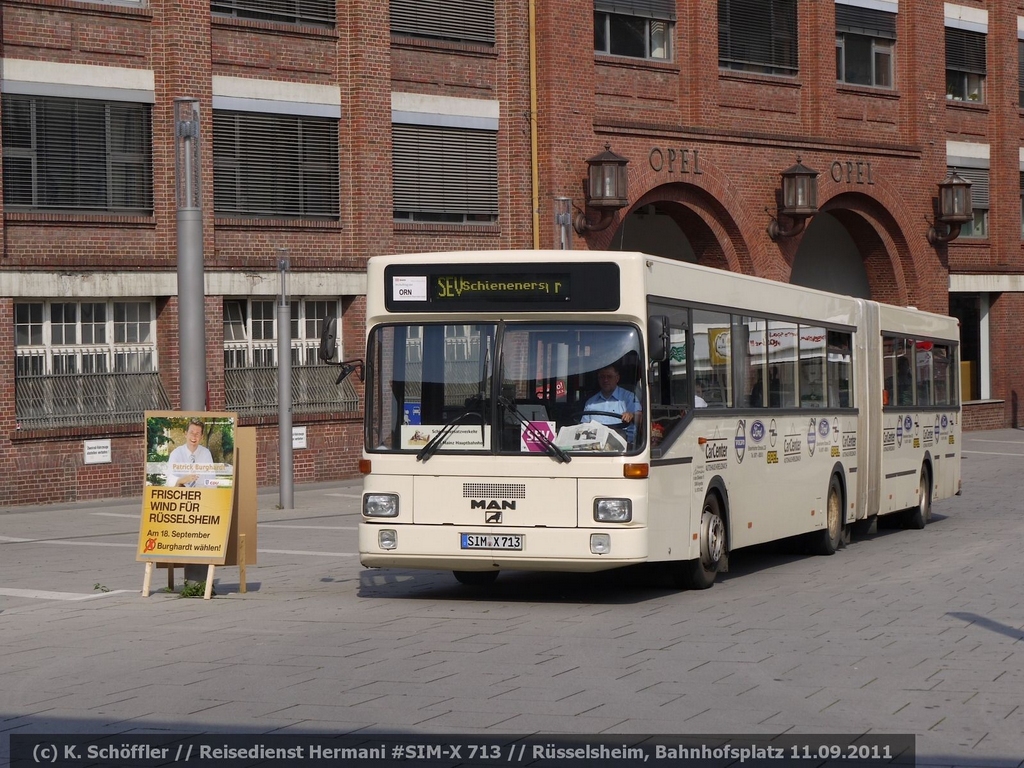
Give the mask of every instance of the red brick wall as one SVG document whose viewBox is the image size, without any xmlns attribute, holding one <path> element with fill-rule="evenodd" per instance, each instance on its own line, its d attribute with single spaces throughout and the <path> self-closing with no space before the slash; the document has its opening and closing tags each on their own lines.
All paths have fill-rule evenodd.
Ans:
<svg viewBox="0 0 1024 768">
<path fill-rule="evenodd" d="M 962 431 L 970 431 L 998 429 L 1007 427 L 1006 404 L 1002 401 L 988 402 L 968 405 L 964 407 L 962 417 Z"/>
<path fill-rule="evenodd" d="M 336 29 L 329 30 L 211 17 L 208 0 L 154 0 L 143 9 L 52 0 L 5 1 L 1 44 L 4 57 L 143 68 L 155 71 L 153 217 L 135 218 L 4 213 L 0 270 L 175 270 L 177 255 L 172 103 L 180 95 L 201 100 L 204 254 L 209 269 L 271 271 L 284 247 L 294 272 L 361 271 L 368 255 L 392 252 L 531 247 L 536 230 L 541 247 L 554 247 L 553 197 L 566 195 L 582 211 L 586 159 L 609 146 L 629 161 L 630 207 L 665 202 L 705 264 L 787 281 L 802 238 L 771 240 L 764 231 L 776 209 L 781 171 L 800 159 L 819 172 L 819 205 L 844 224 L 862 251 L 873 296 L 885 301 L 946 312 L 949 273 L 1023 273 L 1017 152 L 1024 143 L 1024 122 L 1017 104 L 1016 16 L 1024 12 L 1021 3 L 960 1 L 989 12 L 989 98 L 984 105 L 949 103 L 944 98 L 943 2 L 919 0 L 899 4 L 895 91 L 840 87 L 835 84 L 833 3 L 799 0 L 800 73 L 791 79 L 717 69 L 717 0 L 679 0 L 673 63 L 659 64 L 594 55 L 591 0 L 536 3 L 537 109 L 530 101 L 529 23 L 526 0 L 495 3 L 495 47 L 390 36 L 387 4 L 378 0 L 338 0 Z M 214 74 L 339 85 L 342 117 L 339 126 L 340 222 L 330 223 L 217 220 L 213 213 L 212 80 Z M 391 91 L 498 100 L 500 104 L 499 153 L 500 223 L 490 227 L 394 224 L 391 217 Z M 8 504 L 138 493 L 141 430 L 21 435 L 14 424 L 13 348 L 0 343 L 0 467 L 20 477 L 0 494 Z M 992 146 L 990 238 L 933 247 L 926 240 L 938 183 L 946 171 L 946 140 L 982 142 Z M 296 480 L 326 480 L 355 474 L 361 440 L 359 414 L 340 414 L 337 419 L 308 421 L 310 449 L 295 452 Z M 1003 400 L 1001 426 L 1013 424 L 1024 380 L 1024 362 L 1017 343 L 1023 296 L 1006 293 L 993 297 L 991 323 L 993 397 Z M 176 297 L 158 297 L 158 358 L 173 408 L 179 400 Z M 209 296 L 207 363 L 212 408 L 223 407 L 222 297 Z M 366 300 L 343 298 L 343 338 L 347 357 L 362 357 Z M 278 483 L 275 422 L 260 426 L 259 482 Z M 82 467 L 81 439 L 111 436 L 114 464 Z M 575 250 L 616 247 L 623 210 L 609 229 L 574 236 Z M 538 188 L 535 212 L 531 174 L 531 126 L 537 133 Z M 0 327 L 12 327 L 12 301 L 0 297 Z M 848 170 L 871 165 L 871 185 Z M 656 149 L 666 161 L 657 169 L 651 159 Z M 46 484 L 33 478 L 39 471 L 49 473 Z"/>
</svg>

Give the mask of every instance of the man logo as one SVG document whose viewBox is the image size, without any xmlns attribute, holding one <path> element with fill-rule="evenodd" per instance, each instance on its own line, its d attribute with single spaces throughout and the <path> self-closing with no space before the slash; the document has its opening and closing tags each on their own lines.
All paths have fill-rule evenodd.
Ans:
<svg viewBox="0 0 1024 768">
<path fill-rule="evenodd" d="M 504 499 L 500 500 L 472 499 L 470 503 L 471 510 L 480 509 L 485 511 L 485 523 L 502 523 L 503 510 L 516 510 L 516 501 Z"/>
<path fill-rule="evenodd" d="M 497 500 L 473 499 L 470 503 L 470 509 L 499 510 L 516 510 L 516 502 L 513 500 Z"/>
</svg>

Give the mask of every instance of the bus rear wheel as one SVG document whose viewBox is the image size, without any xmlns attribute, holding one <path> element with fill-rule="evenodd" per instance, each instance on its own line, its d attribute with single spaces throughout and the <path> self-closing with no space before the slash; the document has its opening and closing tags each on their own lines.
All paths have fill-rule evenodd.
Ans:
<svg viewBox="0 0 1024 768">
<path fill-rule="evenodd" d="M 812 534 L 812 547 L 815 554 L 828 556 L 834 554 L 840 546 L 842 537 L 843 501 L 841 488 L 837 477 L 833 475 L 829 487 L 826 503 L 826 527 Z"/>
<path fill-rule="evenodd" d="M 913 529 L 923 529 L 930 520 L 931 514 L 931 487 L 930 474 L 927 467 L 922 467 L 919 483 L 919 497 L 918 504 L 905 512 L 905 527 Z"/>
<path fill-rule="evenodd" d="M 716 494 L 710 493 L 705 498 L 701 516 L 699 537 L 701 553 L 699 558 L 681 564 L 687 587 L 694 589 L 706 589 L 712 586 L 724 560 L 726 547 L 726 530 L 719 499 Z"/>
<path fill-rule="evenodd" d="M 496 569 L 487 571 L 453 571 L 453 575 L 459 583 L 469 586 L 486 586 L 494 583 L 500 572 Z"/>
</svg>

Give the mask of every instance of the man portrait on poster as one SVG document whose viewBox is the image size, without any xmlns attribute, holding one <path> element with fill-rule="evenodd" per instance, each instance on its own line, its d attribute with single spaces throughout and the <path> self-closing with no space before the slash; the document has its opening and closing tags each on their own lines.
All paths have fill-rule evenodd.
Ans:
<svg viewBox="0 0 1024 768">
<path fill-rule="evenodd" d="M 213 456 L 209 448 L 202 444 L 205 433 L 205 425 L 200 418 L 191 418 L 187 426 L 185 443 L 175 448 L 170 454 L 169 463 L 168 485 L 182 487 L 206 487 L 215 476 Z"/>
</svg>

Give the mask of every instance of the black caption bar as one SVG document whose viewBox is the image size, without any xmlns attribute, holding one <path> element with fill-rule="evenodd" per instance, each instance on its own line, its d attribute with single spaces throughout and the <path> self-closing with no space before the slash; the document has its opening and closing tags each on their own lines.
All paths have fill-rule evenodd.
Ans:
<svg viewBox="0 0 1024 768">
<path fill-rule="evenodd" d="M 915 765 L 915 736 L 907 734 L 834 734 L 796 735 L 790 733 L 779 735 L 471 735 L 365 734 L 361 736 L 225 734 L 163 734 L 83 735 L 14 734 L 10 735 L 11 768 L 46 765 L 58 768 L 159 768 L 172 765 L 220 768 L 315 766 L 386 768 L 509 766 L 564 768 L 568 766 L 622 768 L 685 766 L 703 768 L 788 766 L 866 768 Z"/>
</svg>

